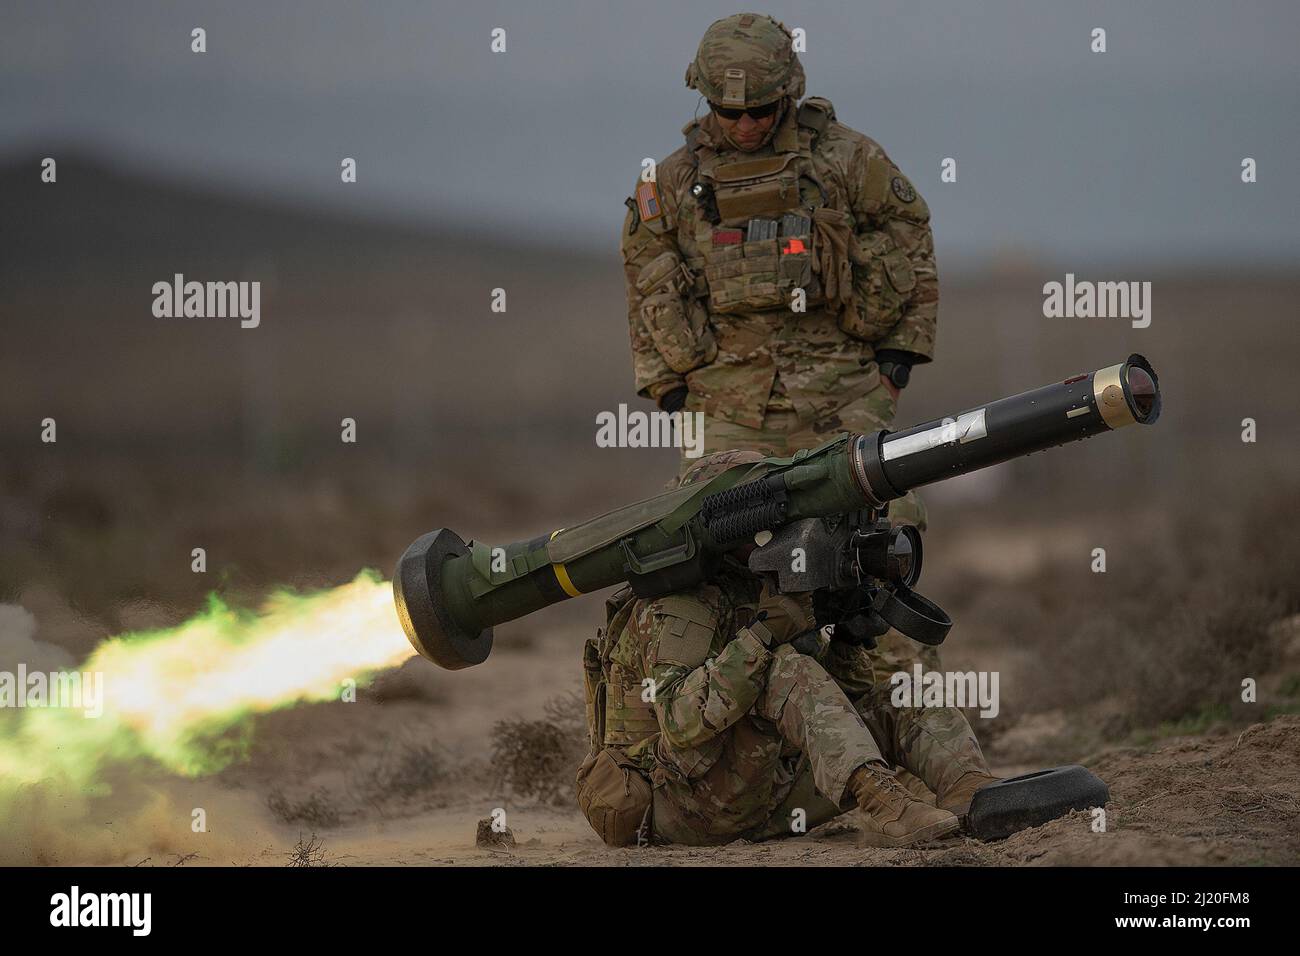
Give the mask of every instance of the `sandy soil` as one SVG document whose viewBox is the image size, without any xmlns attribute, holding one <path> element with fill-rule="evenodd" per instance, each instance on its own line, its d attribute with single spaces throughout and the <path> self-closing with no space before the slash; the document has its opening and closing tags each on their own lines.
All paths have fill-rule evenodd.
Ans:
<svg viewBox="0 0 1300 956">
<path fill-rule="evenodd" d="M 336 865 L 568 865 L 601 866 L 682 865 L 1293 865 L 1300 861 L 1300 715 L 1285 715 L 1239 728 L 1160 738 L 1141 746 L 1104 746 L 1089 754 L 1059 750 L 1062 716 L 1048 711 L 1024 715 L 986 747 L 995 772 L 1007 776 L 1063 762 L 1083 762 L 1111 787 L 1104 832 L 1096 832 L 1092 815 L 1083 811 L 989 844 L 962 836 L 916 850 L 881 850 L 859 846 L 854 813 L 801 837 L 760 844 L 740 843 L 718 848 L 608 849 L 591 831 L 563 786 L 554 799 L 520 798 L 504 785 L 491 757 L 492 727 L 500 719 L 541 717 L 548 697 L 577 690 L 574 626 L 566 616 L 585 617 L 577 606 L 548 612 L 548 625 L 502 646 L 484 665 L 451 675 L 416 659 L 384 677 L 356 703 L 305 706 L 258 718 L 251 757 L 211 778 L 185 781 L 170 777 L 124 781 L 100 814 L 72 827 L 99 831 L 58 845 L 45 836 L 46 862 L 142 865 L 287 865 L 312 843 L 311 861 Z M 437 770 L 431 778 L 399 795 L 379 790 L 393 777 L 383 754 L 426 745 L 435 740 Z M 476 847 L 477 822 L 503 811 L 515 846 Z M 193 807 L 204 807 L 210 829 L 197 835 L 181 825 Z M 267 798 L 280 793 L 302 812 L 297 820 L 272 811 Z M 1026 759 L 1034 754 L 1061 755 L 1058 760 Z"/>
<path fill-rule="evenodd" d="M 990 844 L 959 836 L 920 849 L 884 850 L 860 846 L 854 813 L 800 837 L 759 844 L 740 843 L 718 848 L 651 847 L 616 850 L 604 847 L 575 808 L 532 802 L 495 801 L 488 793 L 447 795 L 430 808 L 389 819 L 373 818 L 319 831 L 275 821 L 249 782 L 219 789 L 172 783 L 169 794 L 177 803 L 203 799 L 213 819 L 222 821 L 212 836 L 221 842 L 237 828 L 237 839 L 215 855 L 206 836 L 185 836 L 166 847 L 127 850 L 126 864 L 284 865 L 293 858 L 295 844 L 314 833 L 320 844 L 317 861 L 337 865 L 539 866 L 900 865 L 1294 865 L 1300 857 L 1300 717 L 1284 716 L 1234 734 L 1175 738 L 1148 749 L 1120 748 L 1097 754 L 1085 762 L 1111 786 L 1105 832 L 1096 832 L 1092 814 L 1082 811 Z M 478 847 L 475 842 L 476 824 L 502 805 L 516 846 Z M 1018 772 L 1026 768 L 994 766 L 999 773 Z"/>
</svg>

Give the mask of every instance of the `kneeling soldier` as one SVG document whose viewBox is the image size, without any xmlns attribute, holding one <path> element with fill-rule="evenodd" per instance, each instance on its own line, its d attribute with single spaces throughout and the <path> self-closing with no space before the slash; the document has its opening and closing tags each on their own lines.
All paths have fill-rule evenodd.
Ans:
<svg viewBox="0 0 1300 956">
<path fill-rule="evenodd" d="M 897 848 L 956 831 L 976 788 L 993 780 L 966 717 L 956 708 L 896 708 L 890 702 L 890 686 L 873 679 L 870 658 L 862 647 L 836 641 L 816 641 L 817 654 L 803 653 L 790 644 L 798 637 L 801 648 L 817 630 L 811 594 L 775 594 L 736 554 L 713 579 L 692 589 L 651 600 L 637 600 L 625 589 L 610 600 L 609 630 L 588 646 L 586 659 L 593 749 L 578 775 L 578 799 L 592 826 L 613 846 L 654 841 L 698 845 L 789 835 L 819 825 L 856 806 L 862 810 L 866 844 Z M 707 479 L 733 464 L 760 459 L 756 452 L 723 452 L 702 460 L 683 477 L 683 484 Z M 891 767 L 903 766 L 937 794 L 937 806 L 917 798 L 898 782 Z"/>
</svg>

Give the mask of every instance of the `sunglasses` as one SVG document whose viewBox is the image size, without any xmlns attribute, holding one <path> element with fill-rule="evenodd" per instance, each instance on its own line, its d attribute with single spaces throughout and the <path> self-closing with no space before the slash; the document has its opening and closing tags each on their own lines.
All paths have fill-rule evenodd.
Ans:
<svg viewBox="0 0 1300 956">
<path fill-rule="evenodd" d="M 781 99 L 761 106 L 745 108 L 729 108 L 710 103 L 711 110 L 720 117 L 729 120 L 737 120 L 746 114 L 755 119 L 762 119 L 772 115 L 780 108 Z"/>
</svg>

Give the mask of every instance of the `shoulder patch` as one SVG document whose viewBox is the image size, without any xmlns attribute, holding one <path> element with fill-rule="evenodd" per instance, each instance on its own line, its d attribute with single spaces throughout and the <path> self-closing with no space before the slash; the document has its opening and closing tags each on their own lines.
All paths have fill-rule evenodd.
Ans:
<svg viewBox="0 0 1300 956">
<path fill-rule="evenodd" d="M 917 194 L 913 186 L 906 180 L 900 176 L 894 176 L 891 180 L 891 188 L 896 197 L 904 203 L 912 203 L 917 198 Z"/>
<path fill-rule="evenodd" d="M 717 626 L 717 614 L 701 602 L 679 595 L 669 595 L 657 601 L 656 613 L 663 616 L 656 629 L 659 636 L 654 663 L 668 663 L 693 668 L 703 663 L 708 657 Z"/>
<path fill-rule="evenodd" d="M 636 201 L 641 221 L 648 223 L 661 218 L 664 213 L 656 182 L 652 180 L 640 182 L 636 190 Z"/>
<path fill-rule="evenodd" d="M 882 154 L 868 158 L 862 195 L 869 215 L 892 217 L 920 224 L 928 223 L 930 213 L 925 201 L 908 178 Z"/>
</svg>

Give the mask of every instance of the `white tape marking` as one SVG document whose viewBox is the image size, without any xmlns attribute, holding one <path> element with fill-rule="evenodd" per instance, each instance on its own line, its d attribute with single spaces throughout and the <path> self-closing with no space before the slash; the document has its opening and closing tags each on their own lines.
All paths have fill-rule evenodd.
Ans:
<svg viewBox="0 0 1300 956">
<path fill-rule="evenodd" d="M 882 449 L 882 459 L 886 461 L 892 460 L 947 444 L 970 442 L 987 436 L 984 408 L 975 411 L 964 413 L 955 420 L 947 420 L 936 426 L 921 432 L 896 438 L 886 437 Z"/>
</svg>

